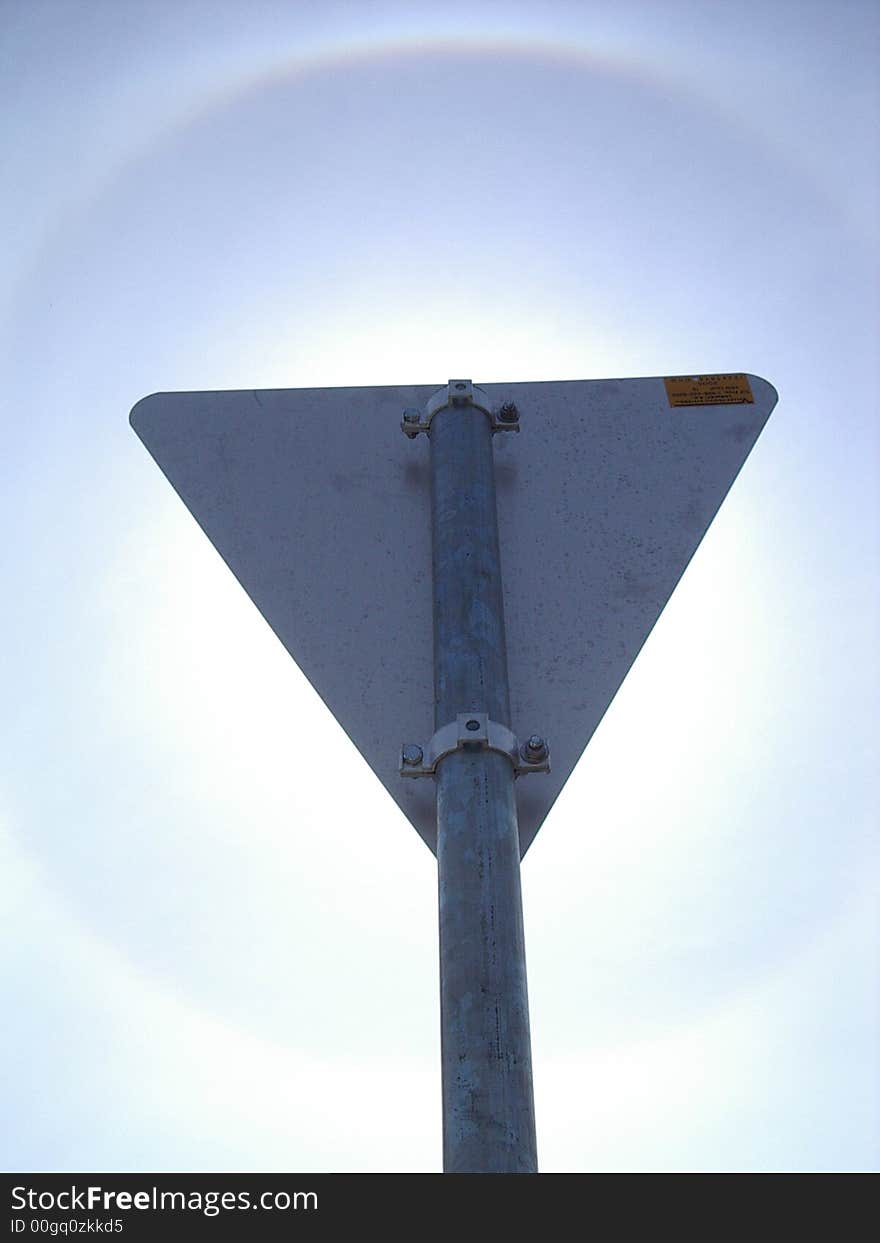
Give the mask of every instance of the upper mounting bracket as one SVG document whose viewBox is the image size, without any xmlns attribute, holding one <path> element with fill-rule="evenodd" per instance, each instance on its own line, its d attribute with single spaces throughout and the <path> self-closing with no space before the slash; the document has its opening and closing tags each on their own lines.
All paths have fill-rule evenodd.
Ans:
<svg viewBox="0 0 880 1243">
<path fill-rule="evenodd" d="M 520 431 L 519 415 L 516 405 L 511 401 L 502 403 L 498 408 L 494 407 L 487 393 L 468 379 L 451 379 L 445 387 L 440 389 L 429 398 L 423 409 L 405 409 L 400 426 L 408 438 L 414 438 L 421 432 L 429 433 L 433 415 L 448 407 L 471 406 L 484 412 L 489 418 L 492 431 Z"/>
</svg>

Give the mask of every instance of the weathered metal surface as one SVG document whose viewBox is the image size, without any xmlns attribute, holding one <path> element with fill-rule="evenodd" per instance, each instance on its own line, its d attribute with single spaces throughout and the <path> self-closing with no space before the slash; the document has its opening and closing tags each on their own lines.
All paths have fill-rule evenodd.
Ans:
<svg viewBox="0 0 880 1243">
<path fill-rule="evenodd" d="M 433 850 L 435 846 L 433 783 L 401 779 L 398 769 L 401 743 L 432 736 L 432 618 L 428 443 L 424 434 L 411 442 L 399 431 L 403 409 L 421 409 L 440 385 L 155 394 L 133 409 L 131 423 L 221 555 L 384 785 Z M 517 405 L 521 435 L 495 437 L 494 449 L 510 685 L 510 726 L 521 739 L 537 731 L 551 740 L 553 772 L 516 781 L 521 850 L 527 849 L 630 667 L 751 449 L 777 399 L 768 382 L 749 376 L 753 403 L 672 407 L 662 378 L 480 385 L 495 402 Z"/>
<path fill-rule="evenodd" d="M 495 753 L 456 753 L 443 759 L 437 775 L 438 861 L 440 919 L 441 997 L 444 1171 L 534 1173 L 537 1163 L 523 920 L 513 775 L 509 760 Z"/>
<path fill-rule="evenodd" d="M 487 417 L 471 406 L 444 409 L 435 419 L 430 435 L 433 590 L 434 726 L 438 729 L 464 711 L 484 712 L 504 726 L 511 727 L 502 583 L 496 512 L 493 441 Z"/>
<path fill-rule="evenodd" d="M 437 846 L 439 897 L 444 1163 L 445 1172 L 534 1173 L 537 1164 L 514 769 L 510 758 L 477 747 L 454 752 L 440 760 L 437 771 Z M 485 714 L 508 726 L 510 716 L 501 567 L 497 527 L 492 432 L 487 416 L 473 407 L 441 409 L 430 430 L 433 573 L 435 720 L 438 728 L 461 712 Z"/>
</svg>

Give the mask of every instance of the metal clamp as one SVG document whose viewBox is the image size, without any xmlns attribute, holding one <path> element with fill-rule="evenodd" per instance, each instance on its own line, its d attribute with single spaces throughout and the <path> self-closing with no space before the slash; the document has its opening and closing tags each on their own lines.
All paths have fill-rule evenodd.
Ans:
<svg viewBox="0 0 880 1243">
<path fill-rule="evenodd" d="M 406 409 L 403 413 L 401 428 L 408 437 L 412 439 L 422 432 L 428 433 L 434 415 L 447 407 L 471 406 L 484 412 L 489 418 L 492 431 L 520 431 L 519 415 L 516 405 L 511 401 L 505 402 L 495 409 L 487 393 L 468 379 L 453 379 L 429 398 L 423 409 Z"/>
<path fill-rule="evenodd" d="M 515 776 L 536 772 L 550 772 L 549 748 L 545 739 L 538 735 L 532 735 L 522 746 L 508 728 L 490 720 L 487 713 L 473 712 L 458 714 L 455 721 L 440 728 L 424 748 L 416 744 L 406 744 L 401 748 L 399 775 L 406 777 L 422 777 L 433 776 L 441 759 L 458 749 L 479 749 L 495 751 L 507 756 L 512 762 Z"/>
</svg>

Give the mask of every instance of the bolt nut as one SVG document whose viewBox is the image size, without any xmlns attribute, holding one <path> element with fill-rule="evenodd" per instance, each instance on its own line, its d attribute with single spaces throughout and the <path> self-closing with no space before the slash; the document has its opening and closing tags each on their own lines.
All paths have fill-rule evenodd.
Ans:
<svg viewBox="0 0 880 1243">
<path fill-rule="evenodd" d="M 403 431 L 409 439 L 415 439 L 422 429 L 421 422 L 421 411 L 413 408 L 404 409 L 401 426 Z"/>
<path fill-rule="evenodd" d="M 522 757 L 526 762 L 535 763 L 547 758 L 548 748 L 545 739 L 539 735 L 536 734 L 529 737 L 526 743 L 521 747 L 520 752 Z"/>
<path fill-rule="evenodd" d="M 421 764 L 423 757 L 423 749 L 416 744 L 406 744 L 402 750 L 402 757 L 404 765 L 415 766 Z"/>
<path fill-rule="evenodd" d="M 499 410 L 499 420 L 505 423 L 513 423 L 518 421 L 518 409 L 514 401 L 503 402 Z"/>
</svg>

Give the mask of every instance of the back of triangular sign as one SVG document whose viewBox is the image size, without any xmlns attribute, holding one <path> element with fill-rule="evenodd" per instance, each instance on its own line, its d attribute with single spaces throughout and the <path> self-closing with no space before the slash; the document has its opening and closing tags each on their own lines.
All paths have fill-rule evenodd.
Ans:
<svg viewBox="0 0 880 1243">
<path fill-rule="evenodd" d="M 431 738 L 433 727 L 430 507 L 427 437 L 410 440 L 401 434 L 402 411 L 423 409 L 439 385 L 339 388 L 154 394 L 137 403 L 130 416 L 135 430 L 224 560 L 387 789 L 432 850 L 435 846 L 433 782 L 402 779 L 398 767 L 401 743 Z M 516 782 L 522 852 L 536 834 L 684 571 L 776 403 L 775 389 L 761 378 L 732 372 L 726 375 L 479 385 L 496 404 L 515 403 L 522 431 L 518 437 L 496 436 L 496 474 L 513 730 L 523 737 L 537 729 L 552 741 L 552 771 Z"/>
</svg>

